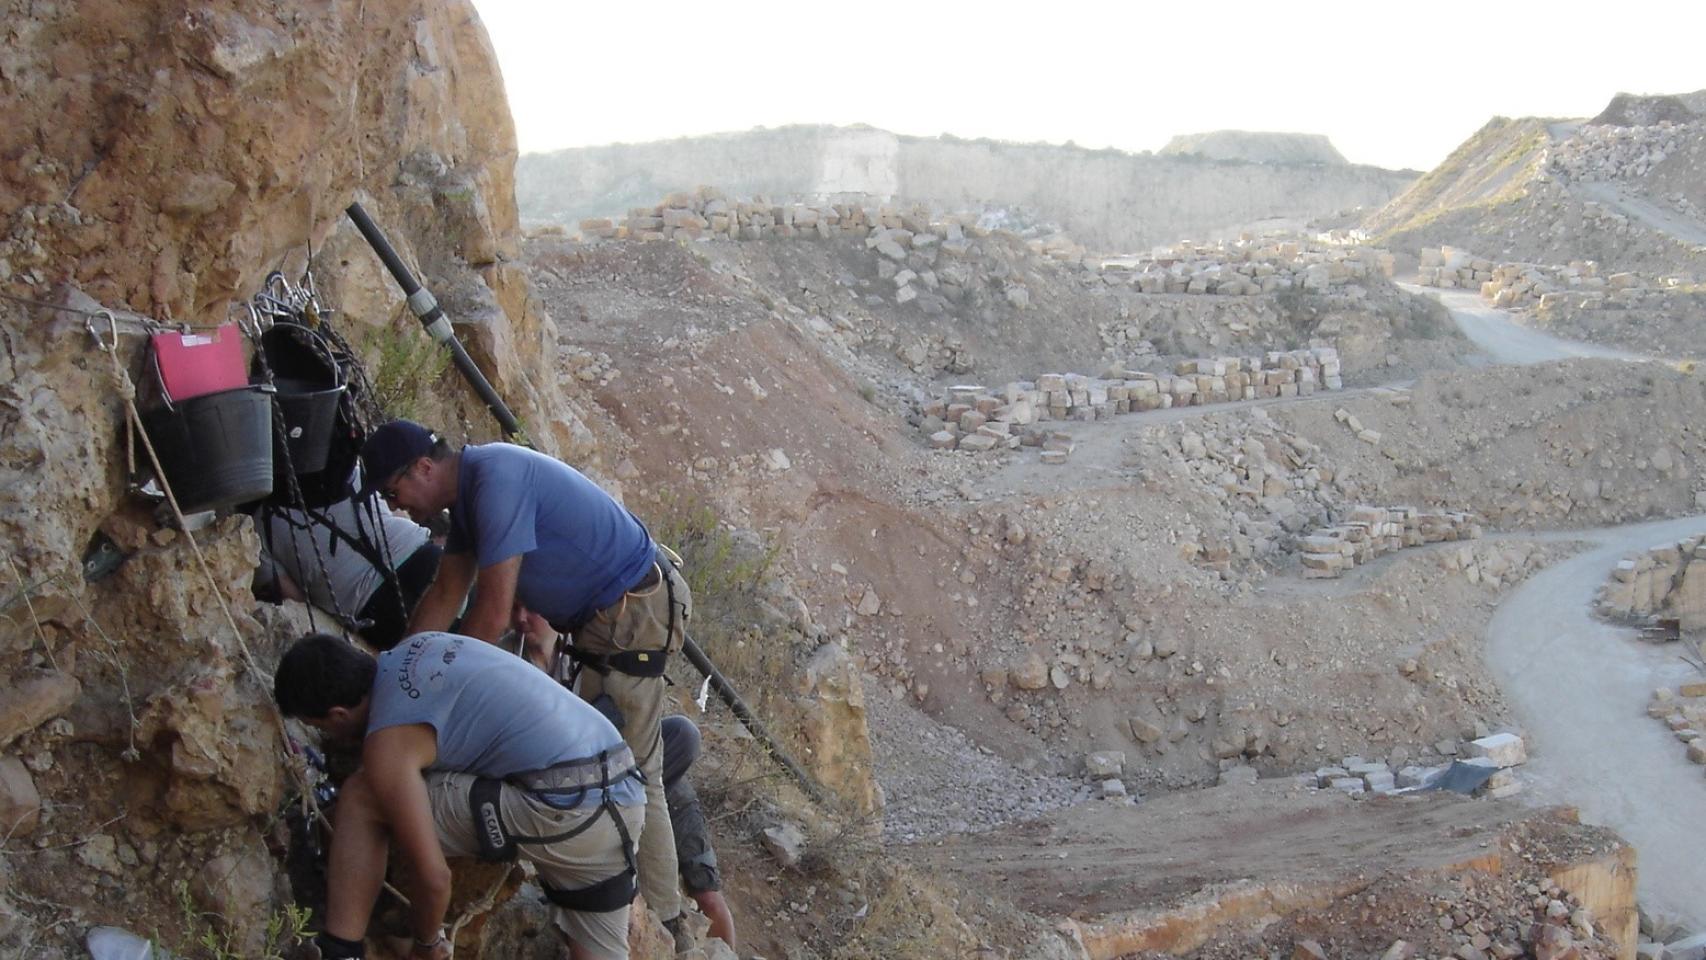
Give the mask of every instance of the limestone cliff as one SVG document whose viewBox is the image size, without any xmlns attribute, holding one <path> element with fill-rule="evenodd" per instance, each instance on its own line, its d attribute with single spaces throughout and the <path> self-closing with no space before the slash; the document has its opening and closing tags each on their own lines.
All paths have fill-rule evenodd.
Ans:
<svg viewBox="0 0 1706 960">
<path fill-rule="evenodd" d="M 1257 163 L 1190 156 L 1157 156 L 1056 145 L 902 136 L 869 127 L 796 126 L 638 144 L 620 144 L 522 156 L 517 165 L 517 195 L 526 220 L 570 224 L 582 218 L 615 215 L 700 184 L 712 184 L 735 196 L 764 195 L 776 200 L 855 193 L 940 204 L 950 209 L 1015 208 L 1062 226 L 1078 240 L 1101 250 L 1133 250 L 1186 237 L 1198 238 L 1264 220 L 1301 220 L 1388 201 L 1412 182 L 1413 173 L 1313 160 Z"/>
<path fill-rule="evenodd" d="M 64 4 L 0 3 L 0 92 L 9 108 L 0 139 L 0 281 L 10 297 L 94 304 L 177 322 L 218 323 L 276 267 L 299 273 L 311 244 L 327 300 L 347 311 L 345 331 L 373 330 L 366 342 L 421 335 L 372 255 L 346 225 L 342 208 L 359 198 L 455 314 L 464 337 L 548 450 L 588 455 L 592 448 L 555 383 L 553 335 L 528 300 L 526 277 L 515 265 L 514 135 L 487 35 L 468 0 L 337 0 L 324 4 L 106 0 Z M 256 955 L 275 891 L 276 818 L 286 782 L 267 688 L 252 662 L 269 667 L 289 624 L 269 631 L 247 588 L 258 547 L 246 519 L 232 517 L 194 533 L 208 559 L 204 569 L 181 532 L 163 528 L 125 491 L 127 450 L 117 378 L 76 315 L 0 301 L 0 598 L 0 763 L 0 955 L 84 956 L 76 941 L 91 924 L 111 923 L 185 944 L 207 910 L 241 955 Z M 449 380 L 429 394 L 431 413 L 451 431 L 491 437 L 490 419 Z M 79 560 L 100 529 L 129 557 L 113 575 L 87 582 Z M 121 326 L 119 360 L 139 372 L 140 330 Z M 189 907 L 178 905 L 177 882 L 188 881 Z"/>
</svg>

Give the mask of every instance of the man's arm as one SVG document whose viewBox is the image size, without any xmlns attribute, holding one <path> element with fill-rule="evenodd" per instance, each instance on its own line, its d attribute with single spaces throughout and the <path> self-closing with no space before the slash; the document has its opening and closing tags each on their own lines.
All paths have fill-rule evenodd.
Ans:
<svg viewBox="0 0 1706 960">
<path fill-rule="evenodd" d="M 408 634 L 446 630 L 455 619 L 469 590 L 475 579 L 475 562 L 472 553 L 447 553 L 442 556 L 435 578 L 418 603 L 409 623 Z"/>
<path fill-rule="evenodd" d="M 384 728 L 366 738 L 363 750 L 363 766 L 380 812 L 390 830 L 394 846 L 409 863 L 414 881 L 410 890 L 411 928 L 417 942 L 431 942 L 440 934 L 451 894 L 452 876 L 442 850 L 432 816 L 423 770 L 436 759 L 436 733 L 432 727 L 423 723 Z"/>
<path fill-rule="evenodd" d="M 522 558 L 518 555 L 480 569 L 478 574 L 476 596 L 462 624 L 461 633 L 495 644 L 504 632 L 510 620 Z"/>
</svg>

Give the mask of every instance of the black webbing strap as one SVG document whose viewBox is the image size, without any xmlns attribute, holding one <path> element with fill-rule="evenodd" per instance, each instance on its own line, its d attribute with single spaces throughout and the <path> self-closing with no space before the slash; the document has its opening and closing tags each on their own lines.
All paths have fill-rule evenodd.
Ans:
<svg viewBox="0 0 1706 960">
<path fill-rule="evenodd" d="M 470 789 L 470 805 L 478 847 L 477 858 L 484 862 L 503 862 L 517 859 L 519 838 L 512 835 L 504 825 L 501 813 L 501 794 L 504 781 L 498 779 L 481 777 L 476 779 Z"/>
<path fill-rule="evenodd" d="M 631 903 L 638 891 L 634 843 L 619 809 L 610 796 L 607 754 L 600 753 L 601 780 L 604 784 L 599 813 L 609 815 L 620 837 L 626 867 L 622 872 L 590 886 L 572 890 L 554 887 L 541 882 L 542 893 L 549 902 L 565 909 L 580 912 L 608 912 L 620 909 Z M 569 836 L 591 826 L 598 819 L 596 814 Z M 624 776 L 638 773 L 637 767 Z"/>
</svg>

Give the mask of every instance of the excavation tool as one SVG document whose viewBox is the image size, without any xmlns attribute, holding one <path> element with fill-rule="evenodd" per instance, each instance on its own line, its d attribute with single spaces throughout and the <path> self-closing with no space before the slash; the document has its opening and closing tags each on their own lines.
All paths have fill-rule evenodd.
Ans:
<svg viewBox="0 0 1706 960">
<path fill-rule="evenodd" d="M 513 438 L 522 434 L 519 422 L 455 337 L 449 319 L 430 292 L 424 289 L 359 203 L 353 203 L 345 210 L 407 295 L 409 308 L 418 317 L 430 336 L 451 350 L 456 367 L 473 387 L 507 436 Z M 709 682 L 719 697 L 774 760 L 786 770 L 814 800 L 821 802 L 827 798 L 823 788 L 784 750 L 701 648 L 683 629 L 684 655 Z"/>
</svg>

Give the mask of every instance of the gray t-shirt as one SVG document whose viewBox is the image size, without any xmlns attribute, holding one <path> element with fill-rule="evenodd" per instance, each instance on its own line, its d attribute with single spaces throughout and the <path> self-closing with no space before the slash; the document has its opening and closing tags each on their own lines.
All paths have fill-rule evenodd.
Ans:
<svg viewBox="0 0 1706 960">
<path fill-rule="evenodd" d="M 416 635 L 378 657 L 367 734 L 392 726 L 425 723 L 436 730 L 438 755 L 431 769 L 502 778 L 622 748 L 621 734 L 600 713 L 531 664 L 489 643 L 453 634 L 436 632 Z M 611 788 L 611 799 L 623 806 L 645 803 L 644 787 L 630 776 Z M 601 791 L 589 789 L 582 802 L 599 802 Z"/>
<path fill-rule="evenodd" d="M 430 531 L 405 516 L 394 515 L 384 503 L 376 498 L 379 524 L 383 526 L 383 535 L 376 527 L 374 515 L 351 500 L 341 501 L 319 512 L 344 534 L 339 537 L 330 527 L 294 509 L 269 512 L 261 568 L 264 583 L 274 562 L 300 586 L 314 605 L 330 612 L 337 608 L 350 617 L 360 612 L 383 583 L 381 570 L 349 541 L 365 541 L 374 557 L 384 558 L 389 547 L 390 567 L 396 569 L 430 539 Z M 316 546 L 324 568 L 324 577 L 316 560 Z"/>
</svg>

